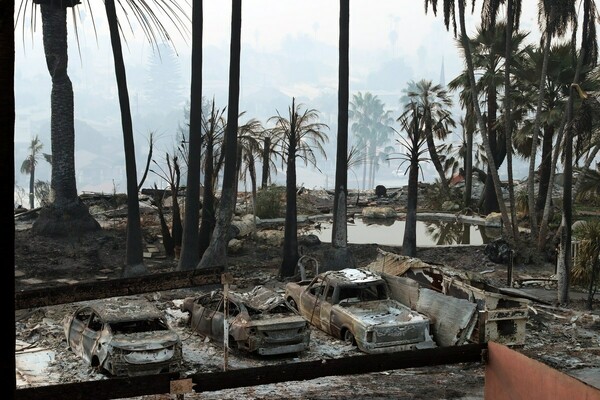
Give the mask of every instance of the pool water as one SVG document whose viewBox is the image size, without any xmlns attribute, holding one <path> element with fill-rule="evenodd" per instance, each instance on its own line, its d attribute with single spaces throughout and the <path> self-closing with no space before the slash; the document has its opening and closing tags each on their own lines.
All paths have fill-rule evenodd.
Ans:
<svg viewBox="0 0 600 400">
<path fill-rule="evenodd" d="M 479 245 L 486 244 L 497 236 L 496 230 L 487 228 L 483 225 L 464 223 L 453 221 L 424 221 L 418 220 L 416 224 L 417 240 L 417 247 L 459 245 Z M 348 221 L 348 243 L 359 244 L 376 244 L 394 246 L 401 246 L 403 240 L 405 221 L 393 219 L 355 219 L 352 223 Z M 322 242 L 331 243 L 332 223 L 328 221 L 323 221 L 316 224 L 316 228 L 312 228 L 305 233 L 317 235 Z"/>
</svg>

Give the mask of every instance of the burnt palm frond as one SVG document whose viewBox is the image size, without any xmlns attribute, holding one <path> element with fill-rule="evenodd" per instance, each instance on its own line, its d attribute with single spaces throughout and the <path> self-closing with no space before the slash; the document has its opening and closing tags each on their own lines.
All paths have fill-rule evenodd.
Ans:
<svg viewBox="0 0 600 400">
<path fill-rule="evenodd" d="M 119 29 L 125 42 L 127 37 L 125 33 L 124 25 L 128 27 L 128 32 L 134 36 L 136 25 L 140 28 L 148 42 L 157 50 L 157 44 L 161 42 L 173 42 L 171 32 L 173 28 L 186 43 L 190 34 L 191 20 L 190 15 L 191 3 L 187 0 L 183 1 L 171 0 L 116 0 L 119 25 Z M 50 4 L 71 9 L 71 16 L 79 49 L 80 26 L 84 23 L 81 7 L 85 8 L 85 16 L 89 18 L 97 42 L 98 36 L 95 16 L 98 11 L 102 14 L 104 10 L 93 11 L 97 3 L 87 0 L 83 3 L 78 0 L 66 0 L 59 2 L 50 2 L 46 0 L 21 0 L 15 16 L 15 28 L 21 20 L 23 34 L 29 26 L 33 34 L 36 29 L 37 19 L 37 7 L 43 4 Z M 26 15 L 31 15 L 27 19 Z"/>
</svg>

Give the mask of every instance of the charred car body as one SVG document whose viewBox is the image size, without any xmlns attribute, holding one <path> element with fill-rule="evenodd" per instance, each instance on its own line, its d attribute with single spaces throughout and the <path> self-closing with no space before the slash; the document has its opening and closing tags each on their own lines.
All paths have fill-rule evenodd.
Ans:
<svg viewBox="0 0 600 400">
<path fill-rule="evenodd" d="M 357 346 L 362 351 L 368 353 L 377 353 L 398 351 L 419 348 L 430 348 L 436 346 L 430 335 L 430 320 L 425 316 L 396 301 L 389 298 L 387 284 L 378 274 L 362 269 L 345 269 L 338 271 L 330 271 L 319 274 L 311 280 L 286 283 L 285 299 L 306 319 L 314 326 L 335 337 Z"/>
<path fill-rule="evenodd" d="M 248 293 L 228 292 L 227 300 L 228 314 L 228 334 L 229 346 L 245 351 L 262 355 L 270 355 L 296 353 L 308 350 L 310 339 L 310 328 L 308 323 L 291 309 L 280 294 L 262 286 L 258 286 Z M 222 344 L 224 340 L 225 301 L 223 290 L 217 290 L 212 292 L 184 299 L 181 309 L 190 313 L 189 322 L 192 330 L 217 342 Z"/>
<path fill-rule="evenodd" d="M 129 300 L 125 302 L 110 299 L 94 301 L 79 308 L 63 320 L 63 326 L 69 348 L 77 355 L 99 370 L 103 370 L 114 376 L 133 376 L 166 372 L 177 372 L 181 369 L 182 355 L 182 347 L 179 335 L 170 328 L 163 313 L 150 302 L 143 300 Z"/>
</svg>

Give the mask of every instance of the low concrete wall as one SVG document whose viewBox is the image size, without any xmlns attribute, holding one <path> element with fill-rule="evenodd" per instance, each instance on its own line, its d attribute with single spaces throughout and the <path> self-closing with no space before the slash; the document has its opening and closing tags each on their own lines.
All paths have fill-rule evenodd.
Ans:
<svg viewBox="0 0 600 400">
<path fill-rule="evenodd" d="M 488 360 L 485 370 L 485 384 L 484 395 L 485 399 L 502 400 L 563 400 L 567 399 L 578 400 L 600 400 L 600 390 L 581 381 L 528 357 L 505 346 L 492 342 L 488 342 Z"/>
</svg>

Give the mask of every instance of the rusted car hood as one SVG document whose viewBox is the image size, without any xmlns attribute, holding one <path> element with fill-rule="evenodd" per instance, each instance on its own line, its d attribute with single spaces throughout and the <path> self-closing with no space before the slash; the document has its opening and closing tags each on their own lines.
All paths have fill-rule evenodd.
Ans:
<svg viewBox="0 0 600 400">
<path fill-rule="evenodd" d="M 230 292 L 229 295 L 234 298 L 240 299 L 246 306 L 262 312 L 267 312 L 285 303 L 284 298 L 272 290 L 261 286 L 257 286 L 250 291 L 245 293 L 235 292 Z"/>
<path fill-rule="evenodd" d="M 164 332 L 146 332 L 126 334 L 120 334 L 114 335 L 111 344 L 115 347 L 126 350 L 159 350 L 173 345 L 178 342 L 178 338 L 177 333 L 166 331 Z"/>
<path fill-rule="evenodd" d="M 401 323 L 415 323 L 427 320 L 425 316 L 413 311 L 394 300 L 379 300 L 375 301 L 363 302 L 352 305 L 344 306 L 338 305 L 332 306 L 339 312 L 351 315 L 355 319 L 359 320 L 367 326 L 396 324 Z"/>
</svg>

